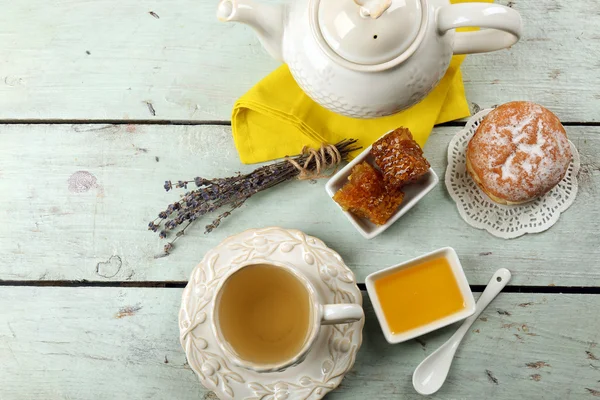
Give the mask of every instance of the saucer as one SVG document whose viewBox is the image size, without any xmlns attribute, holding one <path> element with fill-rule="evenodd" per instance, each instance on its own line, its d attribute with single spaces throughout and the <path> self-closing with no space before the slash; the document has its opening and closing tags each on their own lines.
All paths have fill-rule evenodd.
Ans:
<svg viewBox="0 0 600 400">
<path fill-rule="evenodd" d="M 362 331 L 364 320 L 348 324 L 323 326 L 313 347 L 303 362 L 280 372 L 258 373 L 237 366 L 227 360 L 217 343 L 210 324 L 215 289 L 225 276 L 253 259 L 264 262 L 287 262 L 298 268 L 313 283 L 323 303 L 353 303 L 362 305 L 362 296 L 352 272 L 343 262 L 340 256 L 328 247 L 319 239 L 306 235 L 302 231 L 271 227 L 260 229 L 252 229 L 230 237 L 208 252 L 200 263 L 193 271 L 182 296 L 182 302 L 179 314 L 180 340 L 189 364 L 206 388 L 215 392 L 220 399 L 275 399 L 282 400 L 319 399 L 338 386 L 345 375 L 352 367 L 362 342 Z"/>
</svg>

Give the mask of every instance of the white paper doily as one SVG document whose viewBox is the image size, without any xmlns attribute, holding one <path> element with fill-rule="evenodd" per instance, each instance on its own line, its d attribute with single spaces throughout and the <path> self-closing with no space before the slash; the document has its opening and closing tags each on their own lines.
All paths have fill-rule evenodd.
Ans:
<svg viewBox="0 0 600 400">
<path fill-rule="evenodd" d="M 580 158 L 577 150 L 573 143 L 569 141 L 573 155 L 573 159 L 563 180 L 547 194 L 529 203 L 518 205 L 501 205 L 494 202 L 482 191 L 468 173 L 466 167 L 466 147 L 483 119 L 493 109 L 486 109 L 479 112 L 469 119 L 464 129 L 457 133 L 449 143 L 448 152 L 448 167 L 446 171 L 445 180 L 446 187 L 450 195 L 456 203 L 459 213 L 466 222 L 475 228 L 484 229 L 495 236 L 507 239 L 515 238 L 528 233 L 535 233 L 547 230 L 557 222 L 562 212 L 569 208 L 576 198 L 578 187 L 577 177 L 580 167 Z"/>
</svg>

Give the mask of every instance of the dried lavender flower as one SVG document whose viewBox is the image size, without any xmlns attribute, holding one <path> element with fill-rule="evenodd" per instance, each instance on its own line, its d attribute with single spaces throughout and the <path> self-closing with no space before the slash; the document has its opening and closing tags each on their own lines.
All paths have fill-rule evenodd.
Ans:
<svg viewBox="0 0 600 400">
<path fill-rule="evenodd" d="M 196 177 L 195 179 L 194 177 L 194 182 L 197 187 L 208 185 L 212 182 L 211 181 L 200 177 Z"/>
<path fill-rule="evenodd" d="M 322 173 L 325 169 L 335 166 L 347 158 L 348 154 L 361 148 L 355 145 L 357 141 L 353 139 L 345 139 L 332 146 L 322 146 L 319 151 L 305 148 L 300 155 L 260 167 L 248 174 L 237 173 L 230 177 L 209 179 L 197 177 L 189 181 L 178 180 L 174 186 L 171 180 L 165 181 L 164 188 L 167 192 L 175 188 L 187 189 L 187 185 L 193 183 L 197 189 L 185 192 L 178 201 L 168 205 L 166 209 L 160 212 L 157 219 L 149 223 L 148 229 L 159 233 L 159 237 L 166 238 L 169 232 L 179 228 L 172 240 L 164 246 L 164 254 L 157 257 L 168 255 L 173 248 L 173 243 L 184 234 L 186 229 L 196 220 L 223 207 L 230 208 L 219 215 L 209 224 L 205 228 L 205 233 L 210 233 L 220 225 L 225 218 L 229 217 L 234 210 L 239 208 L 254 194 L 295 178 L 303 180 L 313 180 L 317 178 L 326 177 Z"/>
</svg>

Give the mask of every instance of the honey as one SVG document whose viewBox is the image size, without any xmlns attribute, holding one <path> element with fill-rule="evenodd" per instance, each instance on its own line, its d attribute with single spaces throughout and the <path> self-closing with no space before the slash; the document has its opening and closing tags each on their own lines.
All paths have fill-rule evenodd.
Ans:
<svg viewBox="0 0 600 400">
<path fill-rule="evenodd" d="M 411 267 L 405 268 L 375 280 L 374 287 L 385 318 L 392 334 L 399 334 L 428 324 L 458 312 L 466 308 L 466 303 L 448 260 L 442 256 Z"/>
</svg>

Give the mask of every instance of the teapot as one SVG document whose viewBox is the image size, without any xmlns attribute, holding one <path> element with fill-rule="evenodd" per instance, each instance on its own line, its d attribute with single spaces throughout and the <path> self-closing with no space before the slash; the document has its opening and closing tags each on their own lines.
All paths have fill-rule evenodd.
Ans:
<svg viewBox="0 0 600 400">
<path fill-rule="evenodd" d="M 453 54 L 466 54 L 490 52 L 510 47 L 520 39 L 522 23 L 519 13 L 509 7 L 488 3 L 472 3 L 450 4 L 448 0 L 296 0 L 287 4 L 262 3 L 252 0 L 220 0 L 216 16 L 222 21 L 245 23 L 254 29 L 264 47 L 271 56 L 287 64 L 294 79 L 307 95 L 323 107 L 342 115 L 358 118 L 374 118 L 396 113 L 418 103 L 439 83 L 449 66 Z M 476 31 L 456 32 L 456 28 L 479 27 L 484 29 Z"/>
</svg>

